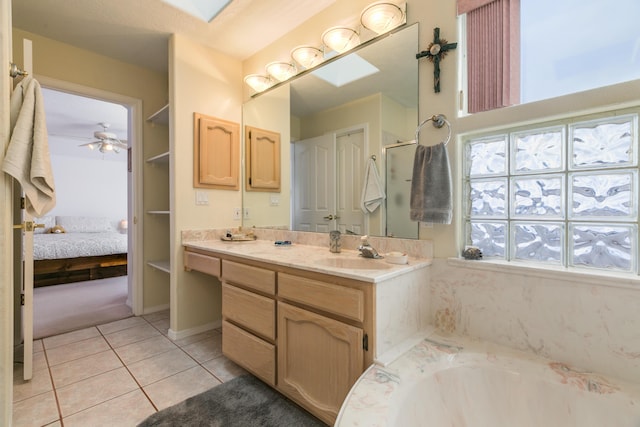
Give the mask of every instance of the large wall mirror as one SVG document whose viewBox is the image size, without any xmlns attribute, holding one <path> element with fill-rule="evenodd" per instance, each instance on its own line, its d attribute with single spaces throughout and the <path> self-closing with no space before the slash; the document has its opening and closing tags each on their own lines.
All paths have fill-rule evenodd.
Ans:
<svg viewBox="0 0 640 427">
<path fill-rule="evenodd" d="M 325 232 L 336 229 L 346 233 L 418 238 L 418 223 L 411 223 L 401 235 L 389 229 L 388 223 L 410 223 L 408 210 L 387 208 L 387 204 L 409 199 L 409 194 L 399 196 L 396 189 L 388 189 L 393 195 L 372 211 L 361 209 L 361 198 L 367 168 L 372 158 L 382 185 L 386 192 L 388 169 L 385 157 L 390 151 L 387 147 L 413 140 L 418 120 L 418 62 L 415 55 L 418 50 L 418 23 L 375 39 L 360 48 L 343 55 L 251 99 L 243 107 L 243 124 L 279 133 L 283 144 L 281 151 L 282 185 L 280 192 L 243 192 L 243 226 L 278 227 L 303 231 Z M 411 170 L 413 158 L 406 164 L 393 163 L 399 168 Z"/>
</svg>

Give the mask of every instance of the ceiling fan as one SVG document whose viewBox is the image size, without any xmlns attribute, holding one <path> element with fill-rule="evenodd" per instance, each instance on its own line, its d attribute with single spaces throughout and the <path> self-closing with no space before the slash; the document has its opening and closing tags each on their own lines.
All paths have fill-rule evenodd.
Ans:
<svg viewBox="0 0 640 427">
<path fill-rule="evenodd" d="M 94 137 L 98 140 L 84 144 L 80 144 L 81 147 L 85 146 L 92 150 L 97 149 L 100 153 L 112 152 L 119 153 L 121 149 L 127 150 L 128 146 L 125 140 L 121 140 L 113 133 L 107 131 L 111 124 L 102 122 L 97 124 L 103 128 L 103 130 L 94 132 Z"/>
</svg>

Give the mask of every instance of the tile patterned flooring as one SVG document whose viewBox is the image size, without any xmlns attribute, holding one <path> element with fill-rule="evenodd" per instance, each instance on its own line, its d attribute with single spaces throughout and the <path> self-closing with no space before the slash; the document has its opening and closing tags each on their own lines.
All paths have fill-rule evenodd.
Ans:
<svg viewBox="0 0 640 427">
<path fill-rule="evenodd" d="M 221 333 L 219 329 L 173 341 L 167 338 L 169 323 L 168 310 L 139 317 L 132 317 L 110 323 L 42 339 L 34 342 L 34 378 L 28 382 L 22 381 L 22 363 L 14 363 L 14 384 L 13 427 L 35 427 L 44 426 L 59 427 L 90 426 L 129 427 L 134 426 L 153 413 L 245 373 L 246 372 L 222 355 Z"/>
</svg>

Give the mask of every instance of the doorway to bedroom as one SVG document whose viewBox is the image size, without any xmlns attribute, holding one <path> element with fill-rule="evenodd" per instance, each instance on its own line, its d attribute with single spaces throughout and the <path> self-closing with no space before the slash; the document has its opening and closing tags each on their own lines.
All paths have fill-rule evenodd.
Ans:
<svg viewBox="0 0 640 427">
<path fill-rule="evenodd" d="M 117 96 L 87 88 L 69 87 L 61 83 L 48 85 L 41 79 L 52 168 L 56 190 L 56 206 L 43 218 L 38 220 L 46 225 L 34 238 L 34 338 L 41 338 L 132 316 L 135 285 L 132 280 L 134 263 L 129 261 L 129 253 L 134 237 L 129 231 L 129 218 L 133 217 L 131 202 L 133 198 L 132 155 L 133 134 L 131 130 L 132 106 L 117 100 Z"/>
</svg>

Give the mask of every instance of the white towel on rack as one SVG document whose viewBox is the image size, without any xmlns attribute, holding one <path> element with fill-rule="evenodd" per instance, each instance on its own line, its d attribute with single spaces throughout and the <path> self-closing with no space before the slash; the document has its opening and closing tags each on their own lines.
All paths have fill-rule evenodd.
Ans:
<svg viewBox="0 0 640 427">
<path fill-rule="evenodd" d="M 383 187 L 376 167 L 375 161 L 371 157 L 367 163 L 365 171 L 364 180 L 361 197 L 361 208 L 364 213 L 372 213 L 378 208 L 386 197 L 385 192 Z"/>
<path fill-rule="evenodd" d="M 39 83 L 32 76 L 27 76 L 16 87 L 11 97 L 10 104 L 10 117 L 11 135 L 5 158 L 2 165 L 2 170 L 12 176 L 20 183 L 26 199 L 25 208 L 33 217 L 41 217 L 51 210 L 55 205 L 55 189 L 49 150 L 43 97 Z"/>
</svg>

